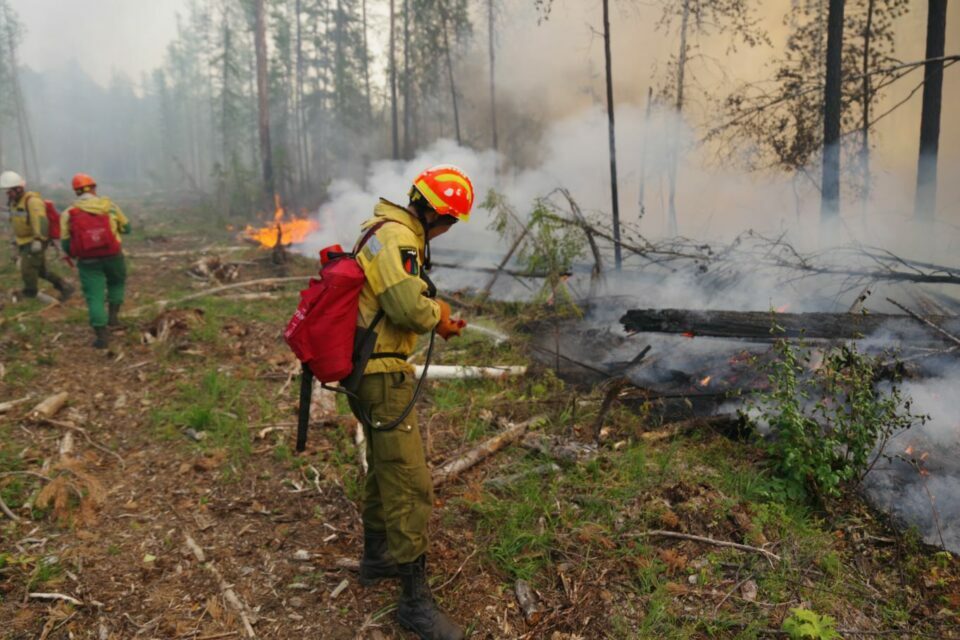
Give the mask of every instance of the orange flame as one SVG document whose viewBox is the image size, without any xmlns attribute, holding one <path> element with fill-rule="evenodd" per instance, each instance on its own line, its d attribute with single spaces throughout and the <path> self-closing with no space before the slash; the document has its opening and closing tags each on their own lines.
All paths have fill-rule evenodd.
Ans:
<svg viewBox="0 0 960 640">
<path fill-rule="evenodd" d="M 287 245 L 302 242 L 312 233 L 320 228 L 319 223 L 315 220 L 307 218 L 291 218 L 285 221 L 284 219 L 286 212 L 281 203 L 279 196 L 275 196 L 275 209 L 272 225 L 260 228 L 256 228 L 249 225 L 244 229 L 244 236 L 259 243 L 264 248 L 272 248 L 276 246 L 279 238 L 280 244 Z"/>
<path fill-rule="evenodd" d="M 712 378 L 712 376 L 708 375 L 699 381 L 699 385 L 703 387 L 704 387 L 708 386 Z"/>
<path fill-rule="evenodd" d="M 778 313 L 785 313 L 789 310 L 790 306 L 789 302 L 779 307 L 775 310 Z"/>
</svg>

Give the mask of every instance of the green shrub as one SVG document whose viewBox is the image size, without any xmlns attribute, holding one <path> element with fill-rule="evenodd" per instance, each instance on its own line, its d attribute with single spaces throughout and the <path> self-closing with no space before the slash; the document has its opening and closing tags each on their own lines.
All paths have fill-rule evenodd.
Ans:
<svg viewBox="0 0 960 640">
<path fill-rule="evenodd" d="M 749 402 L 749 417 L 755 422 L 767 422 L 772 432 L 767 448 L 783 481 L 783 490 L 792 497 L 810 495 L 820 498 L 840 496 L 848 487 L 857 485 L 883 453 L 884 446 L 892 435 L 926 420 L 926 416 L 911 414 L 911 400 L 903 395 L 895 375 L 886 389 L 878 389 L 881 368 L 878 359 L 862 354 L 852 344 L 835 347 L 825 353 L 821 365 L 811 372 L 809 367 L 811 352 L 803 343 L 796 345 L 780 339 L 775 346 L 776 357 L 769 366 L 768 378 L 771 388 Z"/>
</svg>

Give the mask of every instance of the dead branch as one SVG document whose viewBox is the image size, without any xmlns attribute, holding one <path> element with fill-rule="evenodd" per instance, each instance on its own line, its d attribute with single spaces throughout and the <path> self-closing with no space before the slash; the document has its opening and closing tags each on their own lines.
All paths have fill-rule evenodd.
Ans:
<svg viewBox="0 0 960 640">
<path fill-rule="evenodd" d="M 530 220 L 523 228 L 521 232 L 517 237 L 492 274 L 478 296 L 480 300 L 485 300 L 489 295 L 494 285 L 502 272 L 524 240 L 527 236 L 534 222 Z"/>
<path fill-rule="evenodd" d="M 761 554 L 772 560 L 781 561 L 781 557 L 764 549 L 747 545 L 700 536 L 671 531 L 659 530 L 651 530 L 632 534 L 633 537 L 663 537 L 675 539 L 694 541 L 721 547 L 730 548 L 748 552 Z"/>
<path fill-rule="evenodd" d="M 575 220 L 579 221 L 589 244 L 594 261 L 594 265 L 591 274 L 592 280 L 596 280 L 602 277 L 603 269 L 602 256 L 594 234 L 585 227 L 589 227 L 586 217 L 570 192 L 565 187 L 558 190 L 567 201 Z"/>
<path fill-rule="evenodd" d="M 12 512 L 8 506 L 3 500 L 2 495 L 0 495 L 0 511 L 5 515 L 11 520 L 15 522 L 22 522 L 22 519 Z"/>
<path fill-rule="evenodd" d="M 621 392 L 625 387 L 632 384 L 627 378 L 620 377 L 610 380 L 607 384 L 605 394 L 593 426 L 594 441 L 598 444 L 600 443 L 600 434 L 606 417 L 614 402 Z"/>
<path fill-rule="evenodd" d="M 64 601 L 79 607 L 85 606 L 83 602 L 71 596 L 59 593 L 45 593 L 37 592 L 28 594 L 28 599 L 45 600 L 55 600 Z"/>
<path fill-rule="evenodd" d="M 15 400 L 7 401 L 0 404 L 0 414 L 4 413 L 17 406 L 30 400 L 33 396 L 28 396 Z"/>
<path fill-rule="evenodd" d="M 128 315 L 135 316 L 148 309 L 158 306 L 162 308 L 170 305 L 179 304 L 191 300 L 208 296 L 225 291 L 245 287 L 283 283 L 309 280 L 315 276 L 291 276 L 289 277 L 280 277 L 260 279 L 236 283 L 215 287 L 181 297 L 175 300 L 162 300 L 153 302 L 130 311 Z"/>
<path fill-rule="evenodd" d="M 257 636 L 252 626 L 247 613 L 247 607 L 237 595 L 229 584 L 225 581 L 223 577 L 212 562 L 205 565 L 206 569 L 215 577 L 218 583 L 225 601 L 234 609 L 240 618 L 245 635 L 248 639 L 255 640 Z"/>
<path fill-rule="evenodd" d="M 919 322 L 930 328 L 943 337 L 957 345 L 960 346 L 960 338 L 948 332 L 937 324 L 930 320 L 921 316 L 913 311 L 890 298 L 886 298 L 887 301 L 894 305 Z"/>
<path fill-rule="evenodd" d="M 49 418 L 40 419 L 41 423 L 78 432 L 82 435 L 88 444 L 106 454 L 116 458 L 122 467 L 125 467 L 125 461 L 122 456 L 93 440 L 86 429 L 75 425 L 69 422 L 56 420 Z"/>
<path fill-rule="evenodd" d="M 433 474 L 433 486 L 437 487 L 457 477 L 462 473 L 498 451 L 521 438 L 528 429 L 535 428 L 546 421 L 545 416 L 537 416 L 517 424 L 510 424 L 506 429 L 460 456 L 441 465 Z"/>
<path fill-rule="evenodd" d="M 199 255 L 213 253 L 246 251 L 249 247 L 225 246 L 220 246 L 210 245 L 210 246 L 194 249 L 168 251 L 166 252 L 145 252 L 125 253 L 126 258 L 165 258 L 170 257 Z"/>
</svg>

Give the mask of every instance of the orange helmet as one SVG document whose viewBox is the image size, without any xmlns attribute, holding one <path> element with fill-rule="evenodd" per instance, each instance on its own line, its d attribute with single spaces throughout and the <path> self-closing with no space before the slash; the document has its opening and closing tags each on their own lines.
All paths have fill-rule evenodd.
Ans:
<svg viewBox="0 0 960 640">
<path fill-rule="evenodd" d="M 72 180 L 72 186 L 75 192 L 86 187 L 96 187 L 96 182 L 89 175 L 82 173 L 76 173 Z"/>
<path fill-rule="evenodd" d="M 439 165 L 426 170 L 419 175 L 414 182 L 413 188 L 423 196 L 429 204 L 438 214 L 452 216 L 465 223 L 469 218 L 474 199 L 474 194 L 472 182 L 462 170 L 452 165 Z"/>
</svg>

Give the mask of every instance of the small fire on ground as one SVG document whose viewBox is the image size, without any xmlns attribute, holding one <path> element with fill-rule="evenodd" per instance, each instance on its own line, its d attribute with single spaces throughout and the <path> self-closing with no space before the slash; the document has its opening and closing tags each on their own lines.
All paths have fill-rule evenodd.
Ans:
<svg viewBox="0 0 960 640">
<path fill-rule="evenodd" d="M 272 225 L 258 228 L 248 225 L 243 232 L 244 237 L 259 244 L 262 248 L 275 248 L 277 244 L 288 245 L 302 242 L 312 233 L 320 228 L 320 224 L 315 220 L 305 217 L 288 216 L 281 203 L 279 196 L 275 196 L 275 208 Z"/>
</svg>

